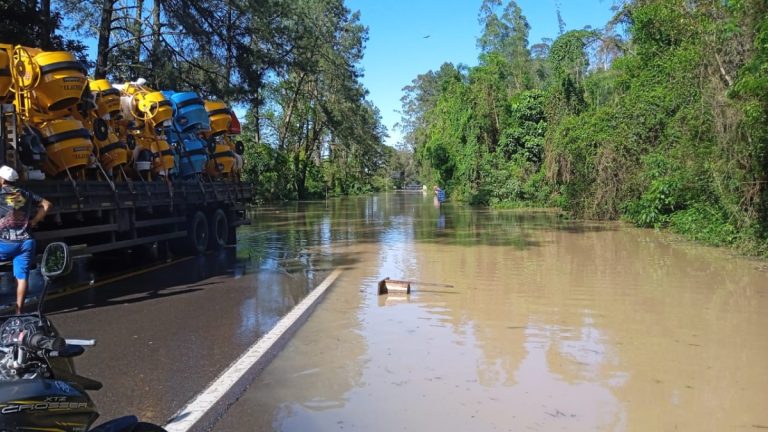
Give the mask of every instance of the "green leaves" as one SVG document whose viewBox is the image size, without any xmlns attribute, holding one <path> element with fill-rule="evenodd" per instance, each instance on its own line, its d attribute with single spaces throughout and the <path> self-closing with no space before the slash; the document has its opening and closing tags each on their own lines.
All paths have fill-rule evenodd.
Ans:
<svg viewBox="0 0 768 432">
<path fill-rule="evenodd" d="M 303 198 L 370 191 L 376 177 L 383 175 L 385 160 L 383 146 L 384 131 L 378 110 L 366 99 L 366 91 L 359 81 L 358 67 L 367 31 L 359 22 L 359 15 L 350 13 L 341 0 L 301 0 L 293 2 L 281 2 L 284 9 L 277 28 L 285 39 L 286 55 L 271 73 L 261 77 L 271 79 L 260 84 L 259 99 L 265 107 L 260 116 L 251 117 L 264 123 L 254 125 L 262 142 L 258 143 L 255 136 L 251 145 L 268 143 L 275 161 L 279 163 L 260 171 L 257 163 L 246 168 L 254 180 L 259 181 L 267 174 L 277 173 L 280 179 L 275 179 L 275 190 L 269 193 L 285 198 Z"/>
</svg>

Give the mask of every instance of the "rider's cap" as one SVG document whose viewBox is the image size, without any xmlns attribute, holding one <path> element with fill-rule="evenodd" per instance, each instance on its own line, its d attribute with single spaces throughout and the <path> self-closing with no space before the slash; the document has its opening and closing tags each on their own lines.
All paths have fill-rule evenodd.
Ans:
<svg viewBox="0 0 768 432">
<path fill-rule="evenodd" d="M 0 178 L 10 182 L 14 182 L 14 181 L 18 180 L 18 173 L 12 168 L 6 165 L 3 165 L 0 169 Z"/>
</svg>

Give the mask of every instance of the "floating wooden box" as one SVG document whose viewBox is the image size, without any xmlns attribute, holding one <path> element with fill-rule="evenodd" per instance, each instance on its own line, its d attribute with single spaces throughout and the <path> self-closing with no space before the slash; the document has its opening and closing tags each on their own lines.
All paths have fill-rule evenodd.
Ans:
<svg viewBox="0 0 768 432">
<path fill-rule="evenodd" d="M 378 294 L 381 295 L 392 293 L 410 294 L 411 289 L 410 282 L 408 281 L 393 280 L 389 278 L 385 278 L 379 282 L 378 287 Z"/>
</svg>

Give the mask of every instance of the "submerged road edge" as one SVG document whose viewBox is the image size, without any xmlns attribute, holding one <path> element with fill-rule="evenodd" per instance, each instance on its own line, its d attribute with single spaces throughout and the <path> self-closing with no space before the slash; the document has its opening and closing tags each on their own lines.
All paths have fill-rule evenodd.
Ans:
<svg viewBox="0 0 768 432">
<path fill-rule="evenodd" d="M 256 342 L 208 386 L 170 419 L 164 427 L 168 432 L 209 431 L 225 413 L 230 406 L 236 402 L 248 386 L 282 349 L 292 336 L 307 319 L 333 283 L 343 271 L 338 267 L 319 285 L 277 323 L 274 328 Z"/>
</svg>

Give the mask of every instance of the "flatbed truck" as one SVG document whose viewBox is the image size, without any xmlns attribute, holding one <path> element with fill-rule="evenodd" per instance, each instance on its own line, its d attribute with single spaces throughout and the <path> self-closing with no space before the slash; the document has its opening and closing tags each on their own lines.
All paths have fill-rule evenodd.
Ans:
<svg viewBox="0 0 768 432">
<path fill-rule="evenodd" d="M 152 181 L 136 180 L 125 181 L 48 179 L 20 181 L 19 186 L 35 193 L 52 202 L 54 207 L 34 231 L 39 253 L 49 242 L 60 241 L 83 246 L 76 249 L 78 254 L 87 255 L 132 248 L 140 245 L 166 242 L 175 255 L 195 254 L 236 243 L 235 233 L 238 226 L 248 223 L 245 213 L 245 207 L 252 197 L 252 186 L 233 177 L 210 181 L 201 179 L 175 180 L 156 179 Z M 15 146 L 13 107 L 6 105 L 0 109 L 0 134 L 3 150 L 0 154 L 0 163 L 5 163 Z"/>
</svg>

